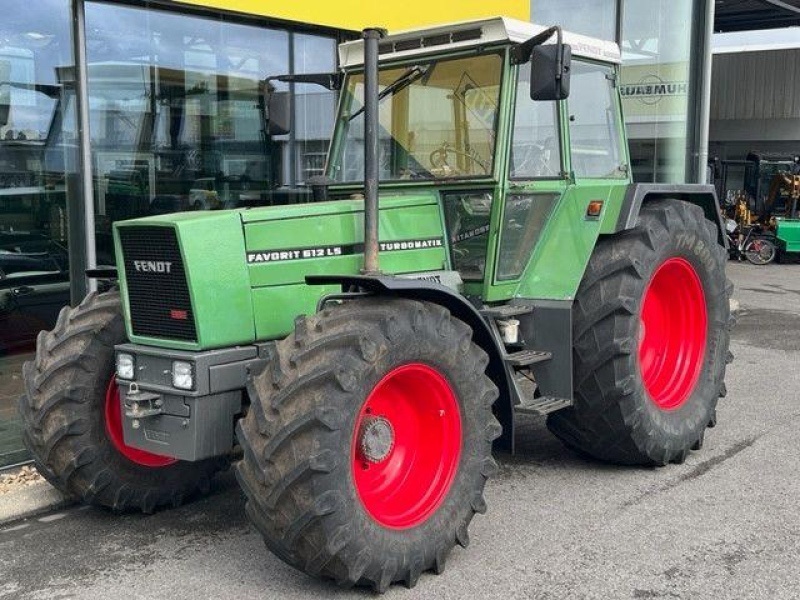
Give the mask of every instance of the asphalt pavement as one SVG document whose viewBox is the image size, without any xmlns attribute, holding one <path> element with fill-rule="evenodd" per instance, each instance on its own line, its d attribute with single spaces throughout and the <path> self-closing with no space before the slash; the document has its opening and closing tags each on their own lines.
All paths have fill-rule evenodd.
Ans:
<svg viewBox="0 0 800 600">
<path fill-rule="evenodd" d="M 731 348 L 737 357 L 728 373 L 728 397 L 720 401 L 718 426 L 708 432 L 704 449 L 692 453 L 684 464 L 655 469 L 615 467 L 582 459 L 566 449 L 548 433 L 541 419 L 525 420 L 518 434 L 518 454 L 499 457 L 500 473 L 487 487 L 488 513 L 473 520 L 470 548 L 453 550 L 444 575 L 425 574 L 413 590 L 394 585 L 384 597 L 390 599 L 442 598 L 643 599 L 800 599 L 800 479 L 797 466 L 800 443 L 800 265 L 755 266 L 731 263 L 729 270 L 741 308 Z M 100 509 L 77 507 L 0 527 L 0 599 L 146 599 L 370 598 L 369 591 L 344 591 L 295 571 L 270 554 L 244 517 L 242 498 L 231 473 L 218 479 L 212 495 L 195 503 L 148 517 L 139 515 L 115 516 Z"/>
</svg>

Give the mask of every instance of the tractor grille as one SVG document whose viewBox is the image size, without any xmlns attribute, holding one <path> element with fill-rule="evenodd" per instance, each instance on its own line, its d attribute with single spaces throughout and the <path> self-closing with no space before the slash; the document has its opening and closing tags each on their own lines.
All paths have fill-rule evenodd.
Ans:
<svg viewBox="0 0 800 600">
<path fill-rule="evenodd" d="M 119 228 L 127 287 L 132 330 L 135 335 L 187 341 L 197 341 L 195 322 L 182 258 L 175 230 L 171 227 L 149 226 L 132 226 Z"/>
</svg>

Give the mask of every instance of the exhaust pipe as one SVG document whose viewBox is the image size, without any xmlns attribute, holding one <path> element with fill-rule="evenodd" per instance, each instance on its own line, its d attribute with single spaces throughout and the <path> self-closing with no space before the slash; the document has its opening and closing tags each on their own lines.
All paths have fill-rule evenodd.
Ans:
<svg viewBox="0 0 800 600">
<path fill-rule="evenodd" d="M 377 28 L 367 28 L 362 31 L 364 42 L 364 118 L 365 136 L 364 215 L 364 262 L 362 273 L 368 275 L 379 275 L 378 244 L 378 193 L 379 171 L 379 144 L 378 129 L 379 125 L 378 112 L 379 108 L 378 71 L 379 41 L 385 34 L 385 30 Z"/>
</svg>

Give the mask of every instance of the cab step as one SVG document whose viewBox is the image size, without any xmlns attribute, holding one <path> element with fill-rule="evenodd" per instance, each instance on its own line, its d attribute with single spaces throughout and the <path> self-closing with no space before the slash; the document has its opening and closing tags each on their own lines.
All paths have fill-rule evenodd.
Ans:
<svg viewBox="0 0 800 600">
<path fill-rule="evenodd" d="M 525 398 L 524 401 L 514 407 L 515 413 L 528 414 L 542 416 L 549 414 L 568 407 L 572 405 L 572 401 L 566 398 L 548 397 L 539 397 L 537 398 Z"/>
<path fill-rule="evenodd" d="M 506 305 L 490 306 L 486 306 L 481 309 L 480 310 L 481 315 L 488 319 L 506 319 L 533 313 L 533 307 L 531 306 L 504 304 Z"/>
<path fill-rule="evenodd" d="M 526 349 L 507 354 L 504 359 L 510 366 L 517 368 L 526 367 L 535 364 L 551 360 L 552 356 L 552 352 Z"/>
</svg>

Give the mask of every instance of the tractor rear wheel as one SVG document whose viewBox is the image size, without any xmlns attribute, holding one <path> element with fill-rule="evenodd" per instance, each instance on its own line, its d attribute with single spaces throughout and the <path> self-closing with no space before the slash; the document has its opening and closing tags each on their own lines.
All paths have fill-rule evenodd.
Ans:
<svg viewBox="0 0 800 600">
<path fill-rule="evenodd" d="M 603 460 L 624 464 L 660 465 L 683 461 L 690 449 L 701 447 L 706 427 L 715 424 L 717 399 L 723 392 L 731 323 L 728 299 L 732 288 L 725 276 L 726 251 L 718 242 L 718 232 L 699 207 L 677 200 L 660 200 L 643 206 L 636 228 L 601 240 L 597 245 L 579 289 L 573 309 L 574 406 L 550 415 L 548 428 L 568 446 Z"/>
<path fill-rule="evenodd" d="M 24 425 L 23 439 L 40 473 L 59 490 L 84 502 L 111 508 L 117 511 L 138 510 L 149 513 L 162 506 L 177 506 L 187 497 L 198 492 L 207 493 L 213 473 L 227 466 L 229 460 L 221 458 L 194 463 L 176 460 L 127 446 L 123 439 L 121 405 L 115 378 L 114 345 L 125 342 L 126 336 L 118 290 L 102 294 L 91 293 L 77 308 L 64 307 L 53 331 L 39 333 L 35 360 L 26 363 L 23 368 L 25 394 L 19 399 L 19 409 Z"/>
<path fill-rule="evenodd" d="M 490 449 L 501 430 L 490 409 L 499 392 L 485 374 L 489 357 L 471 341 L 471 329 L 439 305 L 402 299 L 374 298 L 348 302 L 296 320 L 294 333 L 278 344 L 276 358 L 248 384 L 251 407 L 236 429 L 245 454 L 235 470 L 247 499 L 246 512 L 272 551 L 284 561 L 309 574 L 332 578 L 342 586 L 367 585 L 381 592 L 397 580 L 413 587 L 423 570 L 441 571 L 454 544 L 468 545 L 467 528 L 475 513 L 486 510 L 482 492 L 487 478 L 496 468 Z"/>
</svg>

